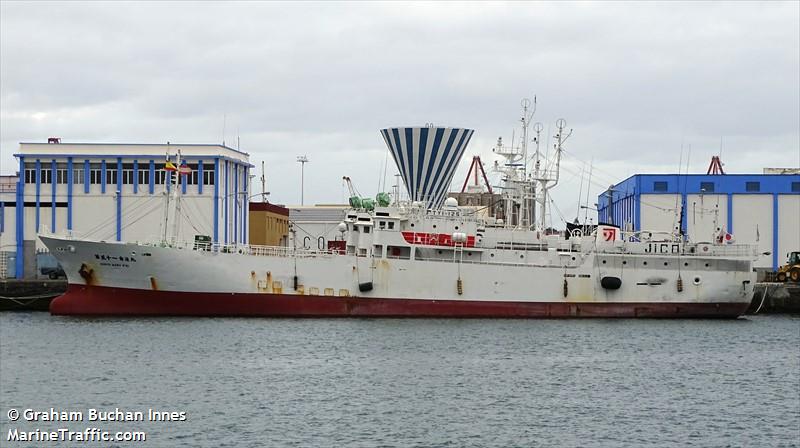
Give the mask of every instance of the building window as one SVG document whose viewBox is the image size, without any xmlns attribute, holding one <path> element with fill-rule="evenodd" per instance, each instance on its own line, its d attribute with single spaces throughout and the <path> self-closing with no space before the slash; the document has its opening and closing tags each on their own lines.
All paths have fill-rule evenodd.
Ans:
<svg viewBox="0 0 800 448">
<path fill-rule="evenodd" d="M 102 180 L 102 169 L 91 169 L 90 172 L 90 184 L 101 184 Z"/>
<path fill-rule="evenodd" d="M 800 192 L 800 182 L 792 182 L 791 187 L 791 191 L 794 192 Z"/>
<path fill-rule="evenodd" d="M 138 183 L 141 185 L 149 185 L 150 179 L 150 174 L 149 170 L 144 169 L 140 169 L 138 172 Z"/>
<path fill-rule="evenodd" d="M 41 179 L 41 183 L 45 183 L 48 184 L 52 183 L 52 170 L 50 169 L 41 169 L 40 171 Z"/>
<path fill-rule="evenodd" d="M 653 184 L 653 190 L 659 192 L 666 192 L 668 189 L 668 182 L 664 181 L 655 181 Z"/>
<path fill-rule="evenodd" d="M 56 182 L 59 184 L 67 184 L 68 178 L 68 170 L 64 169 L 57 169 L 56 174 Z"/>
<path fill-rule="evenodd" d="M 209 170 L 204 169 L 203 176 L 203 184 L 206 185 L 213 185 L 214 183 L 214 173 L 213 169 Z"/>
<path fill-rule="evenodd" d="M 162 185 L 166 183 L 172 183 L 172 171 L 158 170 L 155 173 L 155 184 Z"/>
<path fill-rule="evenodd" d="M 395 222 L 392 221 L 388 222 L 388 228 L 391 229 L 389 230 L 394 229 L 394 223 Z"/>
<path fill-rule="evenodd" d="M 24 180 L 26 184 L 34 184 L 36 181 L 36 170 L 34 169 L 25 169 Z"/>
<path fill-rule="evenodd" d="M 746 191 L 749 192 L 759 192 L 760 190 L 760 182 L 746 182 Z"/>
<path fill-rule="evenodd" d="M 73 172 L 73 184 L 83 184 L 84 182 L 84 170 L 82 169 L 74 169 Z"/>
<path fill-rule="evenodd" d="M 197 185 L 198 181 L 198 170 L 197 172 L 198 167 L 197 164 L 188 164 L 189 168 L 192 169 L 190 173 L 185 175 L 186 177 L 186 181 L 187 185 Z"/>
<path fill-rule="evenodd" d="M 700 188 L 701 192 L 708 193 L 714 192 L 715 190 L 715 186 L 714 182 L 701 182 L 700 184 Z"/>
<path fill-rule="evenodd" d="M 115 169 L 107 169 L 106 174 L 106 184 L 111 185 L 113 185 L 117 183 L 117 170 Z"/>
<path fill-rule="evenodd" d="M 133 170 L 131 169 L 123 169 L 122 174 L 122 183 L 125 184 L 132 184 L 134 183 L 133 174 Z"/>
</svg>

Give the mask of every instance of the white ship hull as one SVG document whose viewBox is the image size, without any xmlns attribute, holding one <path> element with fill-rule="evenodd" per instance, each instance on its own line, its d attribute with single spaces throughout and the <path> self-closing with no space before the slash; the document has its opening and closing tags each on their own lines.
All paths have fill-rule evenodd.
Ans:
<svg viewBox="0 0 800 448">
<path fill-rule="evenodd" d="M 503 250 L 506 261 L 489 262 L 484 252 L 481 261 L 469 261 L 473 254 L 468 249 L 446 252 L 442 259 L 398 258 L 329 253 L 302 253 L 283 248 L 224 248 L 162 247 L 124 243 L 109 243 L 42 237 L 43 241 L 60 262 L 68 276 L 69 291 L 51 303 L 53 314 L 160 315 L 354 316 L 527 317 L 738 317 L 749 307 L 755 275 L 747 258 L 560 251 Z M 603 286 L 603 278 L 620 279 L 616 289 Z"/>
</svg>

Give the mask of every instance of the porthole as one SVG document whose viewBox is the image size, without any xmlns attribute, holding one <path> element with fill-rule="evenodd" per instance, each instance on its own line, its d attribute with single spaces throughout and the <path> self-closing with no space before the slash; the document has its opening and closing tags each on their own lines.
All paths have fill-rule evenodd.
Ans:
<svg viewBox="0 0 800 448">
<path fill-rule="evenodd" d="M 410 227 L 414 227 L 415 225 L 416 224 L 412 223 L 411 222 Z"/>
<path fill-rule="evenodd" d="M 622 264 L 625 265 L 627 264 L 627 261 L 622 261 Z M 574 257 L 573 258 L 574 260 Z"/>
<path fill-rule="evenodd" d="M 688 266 L 688 262 L 684 262 L 684 266 L 687 267 Z"/>
<path fill-rule="evenodd" d="M 606 260 L 602 260 L 602 264 L 606 264 Z"/>
<path fill-rule="evenodd" d="M 709 263 L 705 263 L 705 267 L 709 267 Z"/>
<path fill-rule="evenodd" d="M 699 285 L 703 282 L 702 281 L 701 277 L 697 276 L 696 275 L 693 279 L 693 284 L 695 285 Z"/>
<path fill-rule="evenodd" d="M 668 266 L 668 262 L 664 262 L 664 266 Z"/>
<path fill-rule="evenodd" d="M 455 226 L 455 230 L 459 230 L 459 226 Z"/>
<path fill-rule="evenodd" d="M 524 255 L 520 255 L 520 259 L 523 259 L 524 257 Z"/>
<path fill-rule="evenodd" d="M 575 258 L 577 257 L 573 256 L 570 258 L 574 261 L 577 259 Z"/>
<path fill-rule="evenodd" d="M 473 254 L 470 252 L 468 252 L 467 255 L 470 256 Z"/>
<path fill-rule="evenodd" d="M 644 261 L 643 264 L 644 265 L 646 266 L 648 264 L 647 261 Z"/>
<path fill-rule="evenodd" d="M 494 257 L 495 255 L 496 254 L 492 253 L 491 252 L 490 257 Z"/>
<path fill-rule="evenodd" d="M 436 224 L 432 224 L 434 225 L 432 226 L 434 229 L 438 227 L 437 226 Z"/>
<path fill-rule="evenodd" d="M 442 254 L 442 250 L 438 250 L 438 252 L 437 250 L 438 254 Z"/>
</svg>

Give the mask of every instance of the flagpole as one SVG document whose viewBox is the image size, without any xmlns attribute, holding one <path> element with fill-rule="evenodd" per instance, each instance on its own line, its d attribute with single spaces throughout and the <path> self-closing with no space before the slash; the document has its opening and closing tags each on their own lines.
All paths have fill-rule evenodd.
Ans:
<svg viewBox="0 0 800 448">
<path fill-rule="evenodd" d="M 179 236 L 180 225 L 179 227 L 181 208 L 181 198 L 179 191 L 180 177 L 183 175 L 180 170 L 181 162 L 181 151 L 178 149 L 177 156 L 177 165 L 178 169 L 176 171 L 174 187 L 175 205 L 173 220 L 173 232 L 172 237 L 174 242 L 177 243 Z"/>
<path fill-rule="evenodd" d="M 162 245 L 166 245 L 167 243 L 168 228 L 169 222 L 169 205 L 170 199 L 168 189 L 168 185 L 169 183 L 166 178 L 168 172 L 166 164 L 170 163 L 169 161 L 170 157 L 169 150 L 169 143 L 168 143 L 166 155 L 166 160 L 165 165 L 163 171 L 165 172 L 164 177 L 164 190 L 163 194 L 165 195 L 164 216 L 164 221 L 162 231 Z"/>
</svg>

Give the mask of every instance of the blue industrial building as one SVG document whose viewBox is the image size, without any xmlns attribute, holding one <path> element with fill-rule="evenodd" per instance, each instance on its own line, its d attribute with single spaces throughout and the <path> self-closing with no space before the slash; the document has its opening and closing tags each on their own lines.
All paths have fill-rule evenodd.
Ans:
<svg viewBox="0 0 800 448">
<path fill-rule="evenodd" d="M 714 175 L 638 174 L 612 186 L 598 197 L 598 221 L 620 226 L 623 230 L 640 231 L 680 232 L 693 241 L 711 241 L 715 235 L 724 232 L 734 235 L 736 243 L 757 244 L 760 250 L 771 254 L 761 258 L 755 265 L 762 268 L 773 269 L 785 262 L 786 252 L 800 250 L 800 174 L 722 174 Z"/>
</svg>

